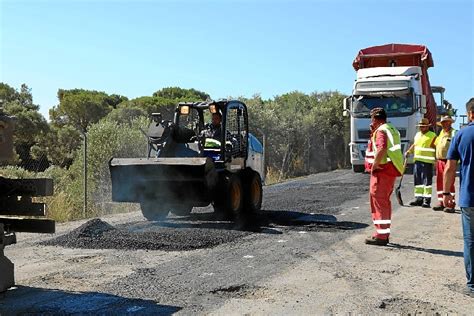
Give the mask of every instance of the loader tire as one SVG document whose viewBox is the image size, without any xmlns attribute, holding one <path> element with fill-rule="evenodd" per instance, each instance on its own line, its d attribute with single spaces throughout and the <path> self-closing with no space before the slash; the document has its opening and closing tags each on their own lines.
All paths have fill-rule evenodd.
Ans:
<svg viewBox="0 0 474 316">
<path fill-rule="evenodd" d="M 172 213 L 179 216 L 186 216 L 190 214 L 193 208 L 192 206 L 186 205 L 174 205 L 170 207 Z"/>
<path fill-rule="evenodd" d="M 263 193 L 261 177 L 258 172 L 253 171 L 249 171 L 244 179 L 244 212 L 249 214 L 253 214 L 261 210 L 262 203 L 262 199 Z"/>
<path fill-rule="evenodd" d="M 219 185 L 220 189 L 217 191 L 216 196 L 214 203 L 214 208 L 216 212 L 222 215 L 225 215 L 229 218 L 233 219 L 237 219 L 241 214 L 243 207 L 243 191 L 242 182 L 238 174 L 229 174 L 223 176 Z"/>
<path fill-rule="evenodd" d="M 140 204 L 141 210 L 143 215 L 147 220 L 152 221 L 160 221 L 164 220 L 167 216 L 170 210 L 168 205 L 161 205 L 158 203 L 150 201 L 141 201 Z"/>
</svg>

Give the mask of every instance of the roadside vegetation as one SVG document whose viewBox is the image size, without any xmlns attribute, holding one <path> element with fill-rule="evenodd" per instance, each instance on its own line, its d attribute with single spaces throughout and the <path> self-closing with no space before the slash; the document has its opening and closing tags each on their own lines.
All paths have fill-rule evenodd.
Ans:
<svg viewBox="0 0 474 316">
<path fill-rule="evenodd" d="M 16 155 L 12 161 L 4 162 L 0 166 L 0 176 L 15 178 L 42 177 L 54 178 L 54 195 L 43 199 L 48 204 L 48 216 L 59 221 L 64 221 L 130 210 L 136 206 L 111 202 L 111 189 L 108 162 L 111 157 L 144 157 L 146 152 L 146 140 L 141 130 L 147 128 L 151 112 L 161 112 L 165 119 L 171 119 L 177 102 L 206 100 L 210 98 L 207 93 L 193 89 L 184 89 L 177 87 L 162 88 L 151 95 L 129 100 L 124 96 L 80 89 L 58 90 L 58 104 L 51 109 L 49 122 L 39 113 L 39 106 L 34 104 L 31 90 L 24 83 L 19 90 L 0 82 L 0 101 L 5 113 L 16 117 L 14 142 Z M 348 149 L 349 135 L 348 120 L 342 116 L 342 101 L 344 96 L 337 92 L 326 92 L 307 94 L 296 91 L 264 100 L 258 94 L 250 98 L 238 98 L 246 103 L 249 109 L 250 130 L 262 141 L 262 133 L 266 135 L 266 147 L 267 185 L 289 178 L 348 166 Z M 84 136 L 87 135 L 88 203 L 87 213 L 83 213 L 84 180 L 83 176 L 84 158 L 83 154 Z"/>
</svg>

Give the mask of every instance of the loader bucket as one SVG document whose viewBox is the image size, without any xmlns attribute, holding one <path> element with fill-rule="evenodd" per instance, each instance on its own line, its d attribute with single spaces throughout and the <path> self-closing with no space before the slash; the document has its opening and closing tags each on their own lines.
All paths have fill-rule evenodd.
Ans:
<svg viewBox="0 0 474 316">
<path fill-rule="evenodd" d="M 211 158 L 194 158 L 114 158 L 110 160 L 109 165 L 112 182 L 112 200 L 118 202 L 130 202 L 155 201 L 158 203 L 181 203 L 185 202 L 194 206 L 204 206 L 209 204 L 212 199 L 212 192 L 218 180 L 218 175 Z"/>
</svg>

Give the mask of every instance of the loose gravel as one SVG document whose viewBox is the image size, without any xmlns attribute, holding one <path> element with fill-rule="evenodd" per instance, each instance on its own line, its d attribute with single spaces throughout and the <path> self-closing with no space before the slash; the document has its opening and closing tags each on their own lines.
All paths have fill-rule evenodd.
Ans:
<svg viewBox="0 0 474 316">
<path fill-rule="evenodd" d="M 198 230 L 189 228 L 182 228 L 178 229 L 166 227 L 159 227 L 158 231 L 132 232 L 116 228 L 98 218 L 89 221 L 68 233 L 40 243 L 46 245 L 73 248 L 100 249 L 120 249 L 135 250 L 139 249 L 150 250 L 180 251 L 214 247 L 220 244 L 231 242 L 236 239 L 249 234 L 249 232 L 233 230 L 220 230 L 204 228 Z"/>
<path fill-rule="evenodd" d="M 253 233 L 262 233 L 274 228 L 289 230 L 322 231 L 350 230 L 364 228 L 366 224 L 338 221 L 336 216 L 341 210 L 340 205 L 367 192 L 368 186 L 353 181 L 353 177 L 344 178 L 345 174 L 334 173 L 335 179 L 320 179 L 321 175 L 311 176 L 301 179 L 271 186 L 265 187 L 263 210 L 255 216 L 240 218 L 235 222 L 221 221 L 212 212 L 212 207 L 197 209 L 189 217 L 170 217 L 166 221 L 157 223 L 145 221 L 128 223 L 117 226 L 113 226 L 99 219 L 93 219 L 72 231 L 66 234 L 44 242 L 41 244 L 73 248 L 102 249 L 111 249 L 180 251 L 214 247 L 221 244 L 231 242 Z"/>
</svg>

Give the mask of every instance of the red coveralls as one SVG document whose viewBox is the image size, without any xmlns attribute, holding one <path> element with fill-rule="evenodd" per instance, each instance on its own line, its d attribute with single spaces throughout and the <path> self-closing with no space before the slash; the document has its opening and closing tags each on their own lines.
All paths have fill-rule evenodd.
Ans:
<svg viewBox="0 0 474 316">
<path fill-rule="evenodd" d="M 436 169 L 437 177 L 436 175 L 437 194 L 439 205 L 444 206 L 443 203 L 443 194 L 442 196 L 443 190 L 443 184 L 444 172 L 446 168 L 447 160 L 445 159 L 437 159 L 436 165 Z M 450 188 L 450 192 L 454 197 L 455 193 L 455 190 L 454 181 Z M 455 207 L 455 203 L 452 207 L 453 208 Z"/>
<path fill-rule="evenodd" d="M 380 165 L 381 168 L 371 173 L 370 182 L 370 202 L 372 219 L 376 230 L 372 237 L 380 239 L 388 239 L 390 234 L 392 208 L 391 205 L 390 197 L 392 193 L 396 177 L 401 175 L 392 162 L 388 162 L 388 163 Z M 369 153 L 365 158 L 365 167 L 367 172 L 371 172 L 372 168 L 372 163 L 368 161 L 373 161 L 374 157 L 373 153 L 372 134 L 368 143 L 367 153 Z M 378 151 L 387 147 L 388 141 L 385 132 L 376 131 L 376 141 L 375 145 Z"/>
</svg>

